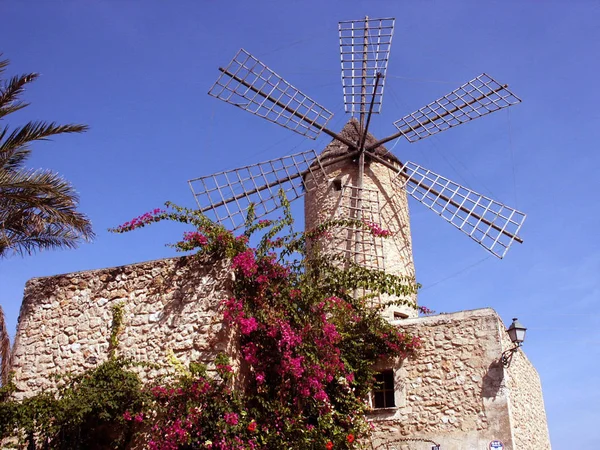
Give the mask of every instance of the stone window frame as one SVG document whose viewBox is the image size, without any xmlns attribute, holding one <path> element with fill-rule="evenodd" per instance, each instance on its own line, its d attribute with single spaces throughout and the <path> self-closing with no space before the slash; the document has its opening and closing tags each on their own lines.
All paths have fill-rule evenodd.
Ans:
<svg viewBox="0 0 600 450">
<path fill-rule="evenodd" d="M 385 409 L 396 408 L 395 392 L 396 392 L 395 374 L 393 369 L 385 369 L 377 372 L 376 377 L 376 385 L 372 392 L 373 402 L 372 409 Z M 378 406 L 378 394 L 382 394 L 380 400 L 383 406 Z M 391 393 L 391 396 L 387 395 Z"/>
<path fill-rule="evenodd" d="M 387 361 L 380 361 L 375 366 L 375 370 L 379 372 L 390 370 L 393 372 L 394 406 L 392 407 L 375 408 L 375 404 L 373 392 L 369 393 L 368 399 L 368 403 L 370 410 L 368 415 L 379 420 L 392 419 L 396 412 L 406 406 L 406 371 L 402 366 L 402 361 L 397 361 L 393 362 Z"/>
</svg>

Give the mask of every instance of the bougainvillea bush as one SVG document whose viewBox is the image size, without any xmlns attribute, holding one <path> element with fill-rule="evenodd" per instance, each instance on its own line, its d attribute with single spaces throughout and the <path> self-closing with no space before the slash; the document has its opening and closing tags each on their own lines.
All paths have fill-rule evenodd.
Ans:
<svg viewBox="0 0 600 450">
<path fill-rule="evenodd" d="M 333 221 L 305 233 L 294 233 L 288 206 L 283 199 L 285 216 L 277 221 L 254 221 L 250 211 L 246 232 L 237 237 L 193 211 L 170 205 L 167 211 L 156 211 L 117 229 L 120 233 L 166 219 L 193 224 L 197 230 L 185 234 L 183 240 L 174 245 L 179 249 L 229 258 L 235 277 L 233 295 L 223 302 L 223 320 L 238 329 L 240 343 L 239 371 L 234 374 L 231 363 L 222 358 L 217 363 L 217 376 L 210 377 L 204 368 L 191 371 L 189 376 L 170 386 L 154 387 L 156 414 L 152 419 L 151 449 L 205 448 L 216 449 L 292 449 L 305 448 L 332 449 L 359 448 L 370 431 L 365 416 L 368 394 L 373 389 L 374 365 L 380 359 L 403 358 L 419 346 L 418 338 L 405 334 L 382 319 L 379 309 L 372 306 L 371 297 L 377 294 L 391 294 L 401 299 L 410 297 L 416 288 L 413 280 L 369 270 L 351 263 L 338 264 L 330 255 L 319 255 L 319 240 L 339 226 L 347 226 L 349 221 Z M 351 224 L 384 238 L 390 234 L 370 223 Z M 358 290 L 371 293 L 361 298 L 355 295 Z M 242 387 L 233 389 L 236 379 Z"/>
<path fill-rule="evenodd" d="M 283 197 L 284 217 L 274 221 L 255 221 L 250 210 L 245 233 L 236 236 L 194 211 L 168 204 L 166 210 L 155 210 L 117 228 L 115 232 L 127 232 L 159 221 L 172 220 L 192 225 L 195 230 L 186 233 L 181 241 L 173 244 L 178 250 L 227 259 L 235 276 L 232 296 L 222 301 L 223 320 L 236 330 L 239 341 L 239 354 L 233 362 L 225 355 L 219 355 L 212 369 L 193 363 L 171 382 L 145 387 L 150 396 L 148 401 L 122 412 L 122 422 L 145 431 L 149 449 L 215 449 L 224 450 L 267 449 L 362 449 L 367 443 L 370 430 L 365 414 L 368 410 L 368 397 L 373 388 L 376 362 L 407 357 L 419 347 L 419 338 L 406 334 L 382 318 L 379 308 L 373 306 L 373 297 L 380 294 L 392 295 L 405 305 L 418 287 L 413 280 L 367 269 L 319 252 L 319 242 L 339 226 L 349 226 L 348 220 L 329 222 L 306 232 L 293 232 L 289 207 Z M 354 226 L 387 238 L 391 234 L 370 223 L 351 221 Z"/>
</svg>

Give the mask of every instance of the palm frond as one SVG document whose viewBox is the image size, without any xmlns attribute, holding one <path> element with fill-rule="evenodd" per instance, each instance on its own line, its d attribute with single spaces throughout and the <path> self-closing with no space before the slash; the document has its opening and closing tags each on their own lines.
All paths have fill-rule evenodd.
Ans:
<svg viewBox="0 0 600 450">
<path fill-rule="evenodd" d="M 30 144 L 35 141 L 47 140 L 56 135 L 68 133 L 79 133 L 87 130 L 88 126 L 77 124 L 60 125 L 53 122 L 33 121 L 11 130 L 8 126 L 0 128 L 0 258 L 7 257 L 9 253 L 30 254 L 39 249 L 66 247 L 73 248 L 83 241 L 90 241 L 94 236 L 90 221 L 87 217 L 77 211 L 79 198 L 72 185 L 53 171 L 27 170 L 23 168 L 24 161 L 31 155 Z M 14 76 L 0 87 L 0 119 L 28 105 L 19 99 L 27 84 L 39 77 L 36 73 Z M 9 64 L 9 60 L 0 60 L 0 75 Z"/>
<path fill-rule="evenodd" d="M 36 73 L 29 73 L 31 74 L 20 75 L 12 77 L 0 90 L 0 119 L 13 112 L 20 110 L 28 105 L 27 103 L 19 101 L 19 97 L 24 91 L 25 85 L 37 79 L 39 75 Z"/>
<path fill-rule="evenodd" d="M 0 153 L 6 152 L 8 153 L 16 151 L 20 148 L 33 141 L 46 140 L 55 135 L 69 133 L 79 133 L 87 131 L 89 127 L 85 125 L 77 124 L 73 124 L 59 125 L 53 122 L 32 121 L 23 126 L 15 128 L 9 136 L 4 139 L 4 142 L 0 143 Z"/>
<path fill-rule="evenodd" d="M 6 326 L 5 317 L 3 309 L 0 304 L 0 356 L 1 360 L 0 365 L 0 379 L 3 385 L 7 382 L 10 370 L 11 364 L 11 351 L 10 338 Z"/>
<path fill-rule="evenodd" d="M 78 199 L 78 195 L 71 184 L 57 173 L 47 170 L 32 170 L 8 171 L 0 169 L 0 201 L 6 200 L 15 201 L 22 197 L 24 201 L 31 202 L 35 202 L 36 198 L 46 201 L 50 198 L 68 202 L 67 204 L 77 203 Z"/>
<path fill-rule="evenodd" d="M 49 171 L 32 171 L 8 172 L 0 170 L 0 258 L 9 256 L 11 251 L 20 255 L 31 254 L 37 245 L 40 249 L 60 247 L 75 248 L 81 241 L 91 241 L 94 236 L 89 218 L 77 211 L 78 196 L 72 185 L 57 174 Z"/>
<path fill-rule="evenodd" d="M 0 170 L 8 172 L 16 172 L 20 170 L 25 160 L 29 157 L 31 153 L 31 149 L 27 146 L 21 146 L 20 148 L 13 151 L 8 152 L 4 152 L 0 151 Z"/>
<path fill-rule="evenodd" d="M 80 234 L 75 230 L 62 224 L 48 224 L 41 230 L 31 230 L 26 234 L 21 233 L 17 235 L 8 233 L 4 236 L 0 235 L 0 258 L 4 258 L 16 254 L 23 256 L 32 254 L 36 251 L 41 250 L 67 248 L 72 249 L 76 248 L 81 240 Z M 89 230 L 91 234 L 91 224 Z M 5 244 L 9 241 L 9 245 Z"/>
<path fill-rule="evenodd" d="M 6 59 L 1 59 L 0 62 L 0 74 L 2 74 L 8 66 L 10 64 L 10 60 Z M 0 58 L 2 55 L 2 53 L 0 53 Z"/>
</svg>

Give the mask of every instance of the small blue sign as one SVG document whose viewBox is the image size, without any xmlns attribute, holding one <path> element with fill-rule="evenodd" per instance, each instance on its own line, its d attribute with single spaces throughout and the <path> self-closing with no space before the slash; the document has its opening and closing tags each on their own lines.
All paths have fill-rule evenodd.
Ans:
<svg viewBox="0 0 600 450">
<path fill-rule="evenodd" d="M 497 440 L 494 440 L 490 442 L 489 447 L 490 450 L 502 450 L 504 449 L 504 445 L 501 441 Z"/>
</svg>

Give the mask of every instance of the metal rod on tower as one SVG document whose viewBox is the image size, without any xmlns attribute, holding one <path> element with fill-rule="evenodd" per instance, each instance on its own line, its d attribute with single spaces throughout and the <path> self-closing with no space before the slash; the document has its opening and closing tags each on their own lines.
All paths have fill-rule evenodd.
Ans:
<svg viewBox="0 0 600 450">
<path fill-rule="evenodd" d="M 366 121 L 365 127 L 360 139 L 359 149 L 363 154 L 365 150 L 364 146 L 366 142 L 366 138 L 368 133 L 368 130 L 373 111 L 376 95 L 380 80 L 383 78 L 383 74 L 377 73 L 375 80 L 374 88 L 374 92 L 371 101 Z"/>
<path fill-rule="evenodd" d="M 368 38 L 369 34 L 368 25 L 368 16 L 365 16 L 365 21 L 363 39 L 362 77 L 361 84 L 361 101 L 360 124 L 361 136 L 360 141 L 364 143 L 366 135 L 365 121 L 366 105 L 366 88 L 368 57 Z M 356 202 L 357 220 L 362 220 L 362 196 L 365 158 L 363 144 L 359 146 L 359 160 L 357 189 Z M 355 241 L 355 263 L 359 263 L 361 231 L 356 230 Z M 373 98 L 374 101 L 375 92 Z"/>
<path fill-rule="evenodd" d="M 264 93 L 259 89 L 253 86 L 248 82 L 225 69 L 220 67 L 219 70 L 249 89 L 267 99 L 286 111 L 322 131 L 341 142 L 345 144 L 350 148 L 355 149 L 357 145 L 355 144 L 323 126 L 315 122 L 308 122 L 304 116 L 278 100 Z"/>
</svg>

